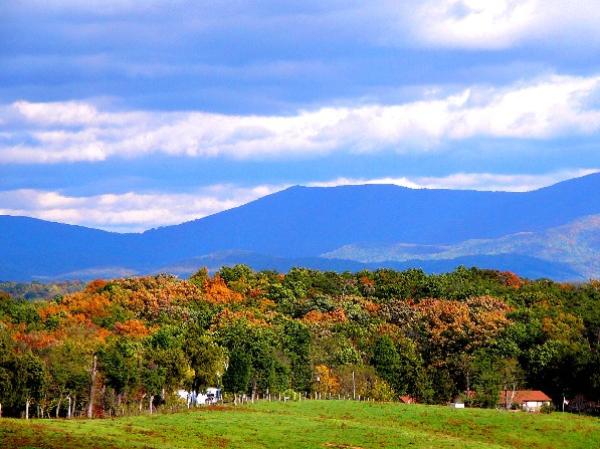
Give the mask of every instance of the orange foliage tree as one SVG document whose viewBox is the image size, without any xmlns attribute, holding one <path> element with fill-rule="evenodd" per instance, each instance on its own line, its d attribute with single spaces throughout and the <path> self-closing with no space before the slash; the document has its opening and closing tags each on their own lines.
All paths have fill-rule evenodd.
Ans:
<svg viewBox="0 0 600 449">
<path fill-rule="evenodd" d="M 321 394 L 337 394 L 340 388 L 340 381 L 338 376 L 334 373 L 332 369 L 325 365 L 317 365 L 315 368 L 315 381 L 314 386 L 316 391 Z"/>
</svg>

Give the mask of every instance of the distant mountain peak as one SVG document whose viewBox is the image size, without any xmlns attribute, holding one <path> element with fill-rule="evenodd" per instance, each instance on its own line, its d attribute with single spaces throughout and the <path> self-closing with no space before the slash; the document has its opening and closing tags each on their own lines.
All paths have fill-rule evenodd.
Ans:
<svg viewBox="0 0 600 449">
<path fill-rule="evenodd" d="M 502 261 L 505 267 L 511 256 L 521 270 L 527 263 L 540 264 L 514 252 L 513 243 L 530 236 L 544 236 L 550 248 L 554 239 L 560 239 L 559 226 L 569 224 L 571 235 L 579 229 L 585 229 L 585 240 L 592 244 L 598 232 L 595 227 L 600 210 L 600 174 L 592 174 L 532 192 L 516 193 L 455 190 L 413 189 L 392 185 L 362 185 L 330 187 L 293 186 L 238 207 L 186 223 L 153 229 L 140 234 L 119 234 L 23 217 L 0 216 L 0 279 L 30 279 L 35 276 L 53 277 L 66 273 L 97 273 L 109 267 L 139 273 L 151 272 L 157 268 L 211 254 L 222 254 L 223 258 L 251 258 L 248 254 L 261 254 L 270 260 L 310 260 L 321 265 L 320 255 L 329 254 L 343 247 L 384 247 L 401 242 L 404 247 L 398 249 L 409 256 L 424 248 L 430 251 L 439 246 L 480 245 L 503 240 Z M 445 258 L 460 257 L 458 253 L 445 253 Z M 581 266 L 574 262 L 568 263 L 582 273 Z M 576 247 L 560 243 L 570 252 Z M 553 257 L 544 253 L 546 264 Z M 589 266 L 595 266 L 593 260 L 588 258 Z"/>
</svg>

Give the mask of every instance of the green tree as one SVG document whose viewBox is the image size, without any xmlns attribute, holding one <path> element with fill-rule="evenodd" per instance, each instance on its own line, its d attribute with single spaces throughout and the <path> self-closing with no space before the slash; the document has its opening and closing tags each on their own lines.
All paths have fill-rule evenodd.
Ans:
<svg viewBox="0 0 600 449">
<path fill-rule="evenodd" d="M 249 386 L 251 371 L 251 360 L 247 353 L 240 350 L 235 350 L 230 355 L 229 364 L 223 378 L 223 383 L 225 390 L 236 394 L 240 393 L 246 393 Z"/>
<path fill-rule="evenodd" d="M 225 371 L 228 362 L 227 353 L 224 348 L 219 345 L 212 336 L 205 333 L 198 334 L 197 330 L 187 334 L 185 340 L 185 351 L 193 372 L 192 389 L 196 391 L 201 391 L 211 386 L 220 385 L 222 377 Z"/>
<path fill-rule="evenodd" d="M 30 351 L 27 351 L 21 354 L 18 354 L 15 365 L 13 387 L 14 388 L 15 402 L 19 403 L 24 405 L 25 413 L 25 418 L 28 419 L 30 415 L 30 406 L 35 403 L 39 404 L 46 392 L 48 384 L 48 376 L 46 368 L 42 360 Z"/>
<path fill-rule="evenodd" d="M 290 361 L 290 375 L 291 387 L 296 391 L 309 391 L 312 379 L 312 370 L 310 360 L 310 355 L 311 339 L 309 329 L 304 325 L 296 321 L 287 321 L 284 326 L 282 332 L 283 333 L 284 349 L 286 355 Z"/>
<path fill-rule="evenodd" d="M 117 396 L 117 400 L 116 407 L 118 412 L 123 412 L 122 405 L 132 393 L 135 393 L 140 386 L 141 376 L 142 354 L 142 349 L 139 343 L 122 338 L 118 338 L 113 340 L 105 347 L 100 350 L 98 356 L 99 367 L 104 376 L 106 386 L 114 390 Z"/>
<path fill-rule="evenodd" d="M 72 403 L 75 397 L 83 397 L 86 393 L 89 386 L 89 367 L 87 362 L 89 359 L 89 353 L 85 348 L 71 340 L 67 340 L 61 344 L 51 347 L 46 356 L 49 376 L 49 388 L 51 393 L 55 399 L 55 416 L 59 417 L 62 405 L 67 405 L 66 415 L 70 417 L 72 414 Z"/>
<path fill-rule="evenodd" d="M 499 404 L 500 392 L 502 388 L 502 375 L 498 368 L 499 368 L 497 361 L 485 353 L 480 353 L 474 360 L 475 373 L 476 373 L 474 385 L 475 398 L 474 401 L 479 406 L 490 408 L 494 408 Z"/>
<path fill-rule="evenodd" d="M 191 367 L 183 347 L 184 342 L 184 338 L 179 330 L 171 326 L 164 326 L 149 338 L 146 344 L 146 354 L 145 359 L 153 361 L 165 370 L 165 382 L 164 387 L 169 391 L 177 389 L 183 386 L 187 379 L 191 374 Z"/>
<path fill-rule="evenodd" d="M 395 345 L 391 338 L 387 334 L 377 338 L 374 345 L 371 360 L 372 364 L 379 376 L 387 382 L 395 390 L 397 394 L 402 394 L 406 387 L 402 382 L 400 377 L 401 371 L 401 360 Z"/>
</svg>

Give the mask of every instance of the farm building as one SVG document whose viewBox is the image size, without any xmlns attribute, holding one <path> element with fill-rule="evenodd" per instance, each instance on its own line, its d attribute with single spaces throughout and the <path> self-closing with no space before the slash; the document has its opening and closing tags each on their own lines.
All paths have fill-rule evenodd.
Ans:
<svg viewBox="0 0 600 449">
<path fill-rule="evenodd" d="M 499 399 L 499 404 L 503 407 L 510 408 L 513 406 L 517 406 L 526 411 L 539 411 L 544 405 L 549 406 L 552 402 L 551 398 L 541 391 L 537 390 L 518 390 L 514 391 L 506 390 L 500 392 Z"/>
</svg>

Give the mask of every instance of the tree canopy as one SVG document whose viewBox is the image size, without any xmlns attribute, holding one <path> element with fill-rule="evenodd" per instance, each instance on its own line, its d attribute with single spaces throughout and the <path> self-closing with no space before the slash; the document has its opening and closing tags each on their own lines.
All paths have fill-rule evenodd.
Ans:
<svg viewBox="0 0 600 449">
<path fill-rule="evenodd" d="M 444 402 L 473 390 L 480 406 L 498 406 L 497 391 L 522 388 L 543 390 L 558 402 L 564 396 L 600 400 L 600 283 L 565 284 L 544 280 L 530 281 L 506 272 L 461 268 L 443 275 L 428 275 L 419 270 L 340 273 L 295 268 L 285 274 L 269 271 L 256 272 L 241 264 L 210 275 L 204 268 L 185 281 L 169 275 L 94 281 L 77 291 L 54 296 L 55 288 L 35 286 L 35 290 L 52 292 L 48 298 L 31 300 L 25 286 L 11 285 L 13 295 L 0 294 L 0 402 L 4 415 L 21 416 L 34 404 L 38 413 L 56 416 L 84 414 L 91 402 L 93 415 L 117 415 L 170 402 L 178 389 L 201 391 L 212 386 L 223 386 L 225 393 L 264 395 L 294 391 L 303 394 L 339 395 L 391 400 L 407 394 L 422 402 Z"/>
</svg>

